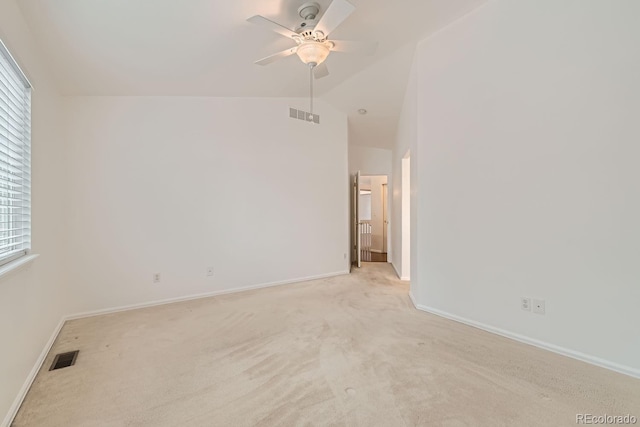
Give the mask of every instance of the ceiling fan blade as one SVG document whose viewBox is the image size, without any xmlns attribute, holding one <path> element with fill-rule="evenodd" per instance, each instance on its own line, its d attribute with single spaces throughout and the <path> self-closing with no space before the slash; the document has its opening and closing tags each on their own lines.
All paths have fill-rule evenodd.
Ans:
<svg viewBox="0 0 640 427">
<path fill-rule="evenodd" d="M 329 6 L 314 29 L 315 33 L 321 31 L 325 37 L 327 36 L 336 28 L 355 10 L 355 6 L 345 0 L 334 0 Z"/>
<path fill-rule="evenodd" d="M 314 76 L 317 80 L 318 79 L 325 77 L 329 75 L 329 71 L 325 63 L 321 63 L 321 64 L 314 67 Z"/>
<path fill-rule="evenodd" d="M 297 50 L 297 47 L 293 47 L 261 59 L 255 62 L 255 64 L 260 65 L 267 65 L 279 59 L 295 54 Z"/>
<path fill-rule="evenodd" d="M 298 34 L 285 27 L 262 16 L 257 15 L 247 19 L 248 22 L 262 26 L 271 30 L 286 37 L 291 38 L 298 37 Z"/>
<path fill-rule="evenodd" d="M 376 42 L 350 41 L 340 40 L 332 40 L 329 42 L 333 43 L 333 48 L 332 46 L 331 51 L 347 53 L 358 53 L 368 55 L 374 54 L 377 49 L 378 43 Z"/>
</svg>

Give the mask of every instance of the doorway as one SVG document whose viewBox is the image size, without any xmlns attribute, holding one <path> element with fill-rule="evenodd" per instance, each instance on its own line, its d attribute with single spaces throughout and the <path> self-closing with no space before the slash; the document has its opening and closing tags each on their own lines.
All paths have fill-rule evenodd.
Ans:
<svg viewBox="0 0 640 427">
<path fill-rule="evenodd" d="M 387 262 L 388 242 L 387 231 L 388 221 L 387 213 L 388 209 L 387 176 L 383 175 L 364 175 L 360 177 L 359 187 L 358 214 L 358 221 L 360 229 L 360 248 L 362 261 L 369 262 Z"/>
<path fill-rule="evenodd" d="M 411 246 L 410 241 L 410 225 L 411 227 L 410 214 L 411 187 L 410 180 L 411 176 L 410 171 L 410 153 L 408 150 L 402 160 L 401 167 L 401 254 L 401 271 L 400 276 L 401 280 L 410 280 L 410 250 Z"/>
</svg>

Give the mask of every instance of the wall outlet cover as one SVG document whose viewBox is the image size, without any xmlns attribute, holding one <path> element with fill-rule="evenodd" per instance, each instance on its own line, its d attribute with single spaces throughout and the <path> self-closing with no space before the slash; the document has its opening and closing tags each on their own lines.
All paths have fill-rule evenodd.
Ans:
<svg viewBox="0 0 640 427">
<path fill-rule="evenodd" d="M 527 297 L 522 297 L 521 300 L 521 309 L 527 311 L 531 311 L 531 299 Z"/>
<path fill-rule="evenodd" d="M 541 314 L 545 314 L 546 309 L 545 304 L 545 300 L 539 299 L 533 299 L 532 302 L 532 310 L 534 313 Z"/>
</svg>

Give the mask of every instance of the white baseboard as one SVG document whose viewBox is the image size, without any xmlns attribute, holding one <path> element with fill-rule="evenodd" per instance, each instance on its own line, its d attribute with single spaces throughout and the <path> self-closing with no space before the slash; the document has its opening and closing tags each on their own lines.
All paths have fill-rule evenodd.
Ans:
<svg viewBox="0 0 640 427">
<path fill-rule="evenodd" d="M 405 281 L 410 281 L 410 278 L 405 276 L 402 276 L 398 270 L 395 264 L 395 263 L 392 262 L 392 265 L 396 273 L 396 274 L 400 280 Z"/>
<path fill-rule="evenodd" d="M 391 262 L 393 263 L 391 263 L 394 270 L 398 278 L 402 277 L 401 276 L 396 267 L 395 263 Z"/>
<path fill-rule="evenodd" d="M 10 427 L 27 393 L 63 326 L 66 321 L 89 317 L 155 306 L 209 297 L 226 294 L 237 293 L 257 289 L 310 281 L 326 278 L 349 274 L 348 270 L 336 272 L 281 281 L 271 282 L 237 288 L 210 292 L 166 299 L 111 308 L 102 309 L 63 316 L 33 367 L 14 402 L 4 419 L 0 427 Z"/>
<path fill-rule="evenodd" d="M 10 427 L 26 395 L 37 375 L 54 343 L 66 320 L 65 318 L 62 318 L 54 330 L 38 358 L 32 369 L 28 375 L 23 385 L 0 426 L 5 427 Z"/>
<path fill-rule="evenodd" d="M 492 333 L 546 350 L 604 368 L 633 377 L 640 379 L 640 370 L 576 351 L 535 339 L 522 335 L 465 318 L 424 305 L 416 304 L 413 295 L 409 294 L 417 309 L 423 311 L 464 324 Z"/>
<path fill-rule="evenodd" d="M 415 308 L 419 309 L 414 296 L 410 290 L 409 293 L 409 297 L 411 301 Z"/>
<path fill-rule="evenodd" d="M 110 308 L 105 309 L 101 309 L 73 314 L 65 317 L 65 320 L 72 320 L 89 317 L 119 312 L 168 304 L 222 295 L 236 293 L 258 289 L 296 283 L 304 282 L 326 278 L 349 274 L 348 270 L 336 272 L 281 281 L 271 282 L 246 286 L 238 288 L 214 291 L 210 292 L 177 297 L 165 299 Z"/>
</svg>

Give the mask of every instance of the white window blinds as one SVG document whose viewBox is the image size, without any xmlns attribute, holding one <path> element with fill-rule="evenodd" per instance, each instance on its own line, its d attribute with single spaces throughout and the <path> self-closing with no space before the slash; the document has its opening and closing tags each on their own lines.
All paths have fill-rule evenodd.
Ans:
<svg viewBox="0 0 640 427">
<path fill-rule="evenodd" d="M 31 86 L 4 45 L 0 41 L 0 266 L 27 254 L 30 248 L 30 191 L 31 187 L 30 172 L 31 114 Z"/>
</svg>

